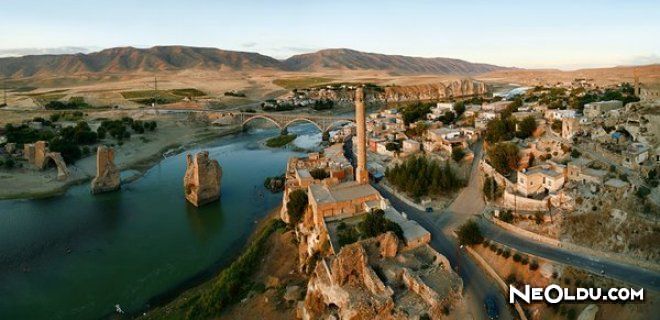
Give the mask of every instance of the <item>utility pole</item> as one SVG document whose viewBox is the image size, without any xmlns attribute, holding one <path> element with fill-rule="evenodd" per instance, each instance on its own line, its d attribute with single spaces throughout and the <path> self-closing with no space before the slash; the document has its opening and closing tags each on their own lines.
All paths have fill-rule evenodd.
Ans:
<svg viewBox="0 0 660 320">
<path fill-rule="evenodd" d="M 3 96 L 4 106 L 7 106 L 7 91 L 6 78 L 3 77 Z"/>
<path fill-rule="evenodd" d="M 154 76 L 154 90 L 153 107 L 156 108 L 157 106 L 157 95 L 158 90 L 157 85 L 157 78 L 158 77 Z"/>
</svg>

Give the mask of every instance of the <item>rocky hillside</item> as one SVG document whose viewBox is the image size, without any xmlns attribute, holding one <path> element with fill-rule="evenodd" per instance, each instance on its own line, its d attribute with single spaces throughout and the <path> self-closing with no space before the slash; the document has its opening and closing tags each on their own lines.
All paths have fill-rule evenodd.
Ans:
<svg viewBox="0 0 660 320">
<path fill-rule="evenodd" d="M 229 51 L 212 48 L 207 48 L 176 46 L 158 46 L 147 49 L 141 49 L 130 47 L 112 48 L 88 54 L 40 55 L 4 58 L 0 59 L 0 74 L 7 77 L 62 76 L 101 73 L 124 73 L 164 71 L 173 71 L 191 69 L 220 70 L 226 69 L 235 70 L 273 68 L 280 68 L 281 61 L 256 53 Z"/>
<path fill-rule="evenodd" d="M 64 76 L 108 73 L 123 74 L 146 72 L 178 71 L 190 69 L 215 71 L 226 70 L 253 70 L 264 69 L 308 72 L 334 70 L 374 70 L 392 72 L 403 74 L 459 74 L 464 75 L 477 74 L 504 69 L 497 66 L 472 63 L 461 60 L 445 58 L 424 58 L 368 53 L 345 49 L 330 49 L 308 54 L 297 55 L 281 61 L 258 53 L 230 51 L 213 48 L 206 48 L 179 46 L 158 46 L 146 49 L 127 47 L 113 48 L 87 54 L 37 55 L 18 57 L 0 58 L 0 75 L 13 78 L 48 76 Z"/>
<path fill-rule="evenodd" d="M 404 74 L 460 74 L 464 75 L 477 74 L 498 70 L 506 68 L 493 65 L 467 62 L 463 60 L 447 58 L 427 58 L 396 55 L 388 55 L 362 52 L 348 49 L 327 49 L 313 53 L 297 55 L 283 61 L 284 66 L 287 70 L 298 71 L 347 70 L 376 70 L 389 71 Z"/>
</svg>

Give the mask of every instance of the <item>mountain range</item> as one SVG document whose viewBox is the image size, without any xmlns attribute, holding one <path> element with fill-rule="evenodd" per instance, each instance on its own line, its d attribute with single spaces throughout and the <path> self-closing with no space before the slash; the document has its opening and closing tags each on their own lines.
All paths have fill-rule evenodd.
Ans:
<svg viewBox="0 0 660 320">
<path fill-rule="evenodd" d="M 353 70 L 374 70 L 407 75 L 425 74 L 440 75 L 474 75 L 508 68 L 487 64 L 473 63 L 458 59 L 444 58 L 428 58 L 370 53 L 347 49 L 326 49 L 311 53 L 296 55 L 284 60 L 279 60 L 259 53 L 222 50 L 221 49 L 183 46 L 157 46 L 152 48 L 116 47 L 86 54 L 34 55 L 0 58 L 0 75 L 11 78 L 19 78 L 49 76 L 71 76 L 93 74 L 123 74 L 145 72 L 158 72 L 192 70 L 223 71 L 247 71 L 264 69 L 268 70 L 298 72 L 307 72 Z"/>
</svg>

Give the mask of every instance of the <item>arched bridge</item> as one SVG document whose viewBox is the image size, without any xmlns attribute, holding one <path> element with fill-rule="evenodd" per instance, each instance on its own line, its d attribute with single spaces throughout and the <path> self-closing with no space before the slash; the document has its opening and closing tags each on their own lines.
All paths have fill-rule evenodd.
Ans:
<svg viewBox="0 0 660 320">
<path fill-rule="evenodd" d="M 242 128 L 250 122 L 259 119 L 264 119 L 271 122 L 281 129 L 284 129 L 294 123 L 307 122 L 316 126 L 322 133 L 330 130 L 335 126 L 342 123 L 355 122 L 353 118 L 347 117 L 316 116 L 307 114 L 291 114 L 269 113 L 252 113 L 240 112 L 232 114 L 236 120 L 236 124 L 240 122 Z"/>
</svg>

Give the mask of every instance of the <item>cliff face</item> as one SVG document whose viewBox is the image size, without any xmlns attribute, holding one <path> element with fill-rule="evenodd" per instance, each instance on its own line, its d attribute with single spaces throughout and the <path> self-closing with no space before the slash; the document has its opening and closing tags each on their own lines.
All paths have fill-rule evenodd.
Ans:
<svg viewBox="0 0 660 320">
<path fill-rule="evenodd" d="M 210 159 L 207 150 L 196 154 L 194 157 L 188 153 L 187 158 L 187 169 L 184 178 L 184 190 L 186 199 L 195 206 L 200 206 L 219 199 L 220 195 L 222 170 L 217 160 Z"/>
<path fill-rule="evenodd" d="M 446 83 L 428 84 L 409 86 L 398 86 L 386 87 L 381 90 L 376 90 L 368 88 L 365 89 L 365 101 L 401 102 L 425 100 L 436 100 L 450 98 L 466 97 L 485 94 L 489 91 L 484 82 L 468 79 L 463 79 Z M 333 90 L 333 89 L 322 88 L 310 92 L 310 98 L 319 99 L 328 99 L 336 101 L 350 101 L 354 100 L 354 91 L 346 89 Z"/>
<path fill-rule="evenodd" d="M 114 149 L 106 146 L 99 146 L 97 149 L 97 169 L 96 176 L 91 183 L 91 192 L 95 194 L 117 190 L 120 188 L 120 173 L 114 162 Z"/>
</svg>

